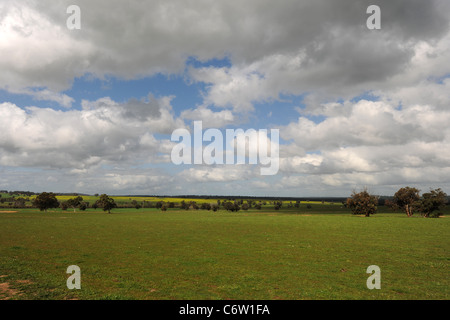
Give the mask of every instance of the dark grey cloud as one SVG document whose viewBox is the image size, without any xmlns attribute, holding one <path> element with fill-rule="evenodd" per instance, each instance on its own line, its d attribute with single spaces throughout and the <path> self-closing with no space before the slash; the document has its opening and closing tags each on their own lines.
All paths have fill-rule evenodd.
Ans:
<svg viewBox="0 0 450 320">
<path fill-rule="evenodd" d="M 306 72 L 316 74 L 316 86 L 322 85 L 329 76 L 325 68 L 319 68 L 323 64 L 330 69 L 331 76 L 338 74 L 348 74 L 344 84 L 351 85 L 356 82 L 377 80 L 382 81 L 389 75 L 398 71 L 410 60 L 414 43 L 421 41 L 434 41 L 447 33 L 449 18 L 447 13 L 450 6 L 447 1 L 437 0 L 356 1 L 350 0 L 328 1 L 323 0 L 307 1 L 284 1 L 280 3 L 267 0 L 233 1 L 125 1 L 113 0 L 89 1 L 85 0 L 43 1 L 29 1 L 25 3 L 9 0 L 2 5 L 3 17 L 13 16 L 15 20 L 8 32 L 15 37 L 8 46 L 17 51 L 15 57 L 2 57 L 8 78 L 0 79 L 1 85 L 20 86 L 49 86 L 58 90 L 69 85 L 75 76 L 88 72 L 101 76 L 107 74 L 128 78 L 134 78 L 153 74 L 157 72 L 170 73 L 183 72 L 186 58 L 194 56 L 204 60 L 227 56 L 237 65 L 248 65 L 262 60 L 268 56 L 306 54 L 303 62 L 316 67 Z M 371 33 L 366 27 L 366 8 L 372 4 L 380 5 L 382 14 L 382 29 Z M 66 29 L 67 8 L 71 3 L 81 7 L 82 29 L 73 31 Z M 20 39 L 27 39 L 38 59 L 19 61 L 23 50 L 30 50 L 24 46 L 13 48 L 21 43 Z"/>
</svg>

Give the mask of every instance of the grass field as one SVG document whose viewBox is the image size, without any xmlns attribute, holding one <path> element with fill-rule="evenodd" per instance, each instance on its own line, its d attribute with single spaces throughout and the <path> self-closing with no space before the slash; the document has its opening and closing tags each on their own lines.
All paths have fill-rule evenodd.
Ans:
<svg viewBox="0 0 450 320">
<path fill-rule="evenodd" d="M 0 299 L 263 299 L 450 299 L 449 278 L 450 220 L 446 217 L 426 219 L 419 216 L 410 218 L 400 213 L 379 213 L 369 218 L 352 215 L 340 206 L 315 204 L 308 212 L 305 208 L 275 211 L 271 209 L 242 211 L 235 213 L 170 209 L 165 212 L 155 209 L 116 209 L 110 214 L 90 209 L 83 212 L 52 210 L 46 213 L 34 209 L 0 210 Z M 369 265 L 378 265 L 381 270 L 381 290 L 369 290 L 366 286 L 367 275 L 366 270 Z M 69 290 L 65 283 L 69 276 L 65 271 L 70 264 L 81 268 L 81 290 Z"/>
</svg>

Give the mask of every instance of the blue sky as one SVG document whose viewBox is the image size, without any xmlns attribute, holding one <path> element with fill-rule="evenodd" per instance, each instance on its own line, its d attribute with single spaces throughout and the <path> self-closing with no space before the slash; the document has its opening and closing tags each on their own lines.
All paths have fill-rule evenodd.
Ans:
<svg viewBox="0 0 450 320">
<path fill-rule="evenodd" d="M 348 196 L 354 190 L 365 188 L 376 194 L 389 195 L 406 184 L 424 190 L 440 187 L 450 193 L 449 112 L 450 61 L 449 2 L 438 0 L 424 2 L 380 1 L 382 29 L 373 31 L 366 27 L 368 1 L 296 1 L 277 4 L 267 0 L 250 0 L 239 6 L 227 1 L 189 3 L 177 0 L 116 2 L 113 6 L 103 0 L 92 3 L 86 0 L 53 2 L 5 0 L 0 5 L 0 51 L 0 127 L 0 189 L 15 190 L 123 194 L 184 194 L 304 196 Z M 280 135 L 279 141 L 266 137 L 278 153 L 276 175 L 260 175 L 261 165 L 175 165 L 170 157 L 175 143 L 169 138 L 176 129 L 192 129 L 193 121 L 202 121 L 204 129 L 277 129 Z M 81 30 L 68 30 L 66 9 L 71 3 L 80 6 Z M 414 17 L 420 17 L 420 29 Z"/>
</svg>

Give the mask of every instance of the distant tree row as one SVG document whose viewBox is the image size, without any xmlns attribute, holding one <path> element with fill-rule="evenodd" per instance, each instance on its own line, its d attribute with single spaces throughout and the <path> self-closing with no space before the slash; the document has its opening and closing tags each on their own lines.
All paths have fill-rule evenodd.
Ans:
<svg viewBox="0 0 450 320">
<path fill-rule="evenodd" d="M 420 189 L 409 187 L 403 187 L 396 192 L 392 200 L 386 200 L 385 205 L 395 210 L 403 210 L 409 218 L 417 211 L 424 217 L 438 217 L 442 215 L 441 211 L 447 203 L 447 194 L 439 188 L 430 190 L 430 192 L 425 193 L 420 196 Z M 378 197 L 371 194 L 365 189 L 359 193 L 353 192 L 350 198 L 347 199 L 346 206 L 351 209 L 353 214 L 368 216 L 377 212 Z"/>
<path fill-rule="evenodd" d="M 48 209 L 60 207 L 63 210 L 67 210 L 70 206 L 75 212 L 77 208 L 83 211 L 89 206 L 89 203 L 84 201 L 82 197 L 80 196 L 61 202 L 58 201 L 55 194 L 51 193 L 43 192 L 36 197 L 33 201 L 33 205 L 40 210 L 47 212 Z M 112 209 L 117 207 L 115 200 L 103 193 L 100 197 L 92 206 L 94 209 L 101 208 L 105 211 L 111 212 Z"/>
<path fill-rule="evenodd" d="M 416 212 L 420 212 L 423 217 L 438 217 L 442 214 L 441 210 L 447 204 L 447 194 L 439 188 L 420 195 L 420 190 L 410 187 L 405 187 L 399 189 L 391 200 L 385 200 L 384 204 L 394 210 L 403 210 L 409 218 Z M 217 200 L 217 203 L 203 203 L 199 206 L 195 201 L 181 201 L 179 208 L 184 210 L 197 209 L 216 211 L 222 207 L 226 211 L 237 212 L 241 210 L 248 210 L 253 207 L 260 210 L 262 205 L 266 205 L 266 201 L 262 201 L 246 200 L 241 199 L 233 201 L 225 200 Z M 348 208 L 356 215 L 370 216 L 377 212 L 377 208 L 380 202 L 379 197 L 372 195 L 365 189 L 360 192 L 354 191 L 344 204 Z M 59 203 L 54 193 L 43 192 L 36 197 L 33 201 L 33 205 L 42 211 L 46 211 L 51 208 L 56 208 L 60 207 L 63 210 L 70 208 L 74 210 L 78 209 L 82 211 L 87 209 L 90 204 L 82 199 L 84 197 L 78 196 Z M 100 208 L 110 213 L 112 209 L 117 208 L 114 199 L 103 193 L 99 198 L 91 207 L 95 209 Z M 173 202 L 157 201 L 155 206 L 165 212 L 168 208 L 175 208 L 176 204 Z M 13 198 L 15 207 L 25 207 L 25 198 Z M 282 200 L 268 201 L 273 205 L 274 210 L 280 210 L 283 206 Z M 131 203 L 137 210 L 143 206 L 134 199 Z M 296 201 L 295 204 L 288 202 L 287 207 L 299 207 L 300 201 Z M 312 205 L 308 204 L 306 208 L 310 209 Z"/>
</svg>

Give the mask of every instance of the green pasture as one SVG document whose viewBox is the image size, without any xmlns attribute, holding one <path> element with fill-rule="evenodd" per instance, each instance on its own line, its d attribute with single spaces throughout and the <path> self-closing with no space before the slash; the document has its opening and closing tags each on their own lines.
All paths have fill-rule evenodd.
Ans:
<svg viewBox="0 0 450 320">
<path fill-rule="evenodd" d="M 303 202 L 300 208 L 284 208 L 276 212 L 269 205 L 262 209 L 237 212 L 169 209 L 166 213 L 156 209 L 114 209 L 110 215 L 99 209 L 81 212 L 50 210 L 46 213 L 34 209 L 0 210 L 0 299 L 269 299 L 450 299 L 449 277 L 450 221 L 446 216 L 434 219 L 417 216 L 410 218 L 401 213 L 388 213 L 382 208 L 372 217 L 353 216 L 343 206 L 315 203 L 307 210 Z M 72 264 L 81 268 L 81 290 L 69 290 L 66 285 L 67 275 L 66 270 Z M 365 271 L 372 264 L 381 268 L 381 289 L 369 290 L 365 283 L 369 275 Z"/>
</svg>

